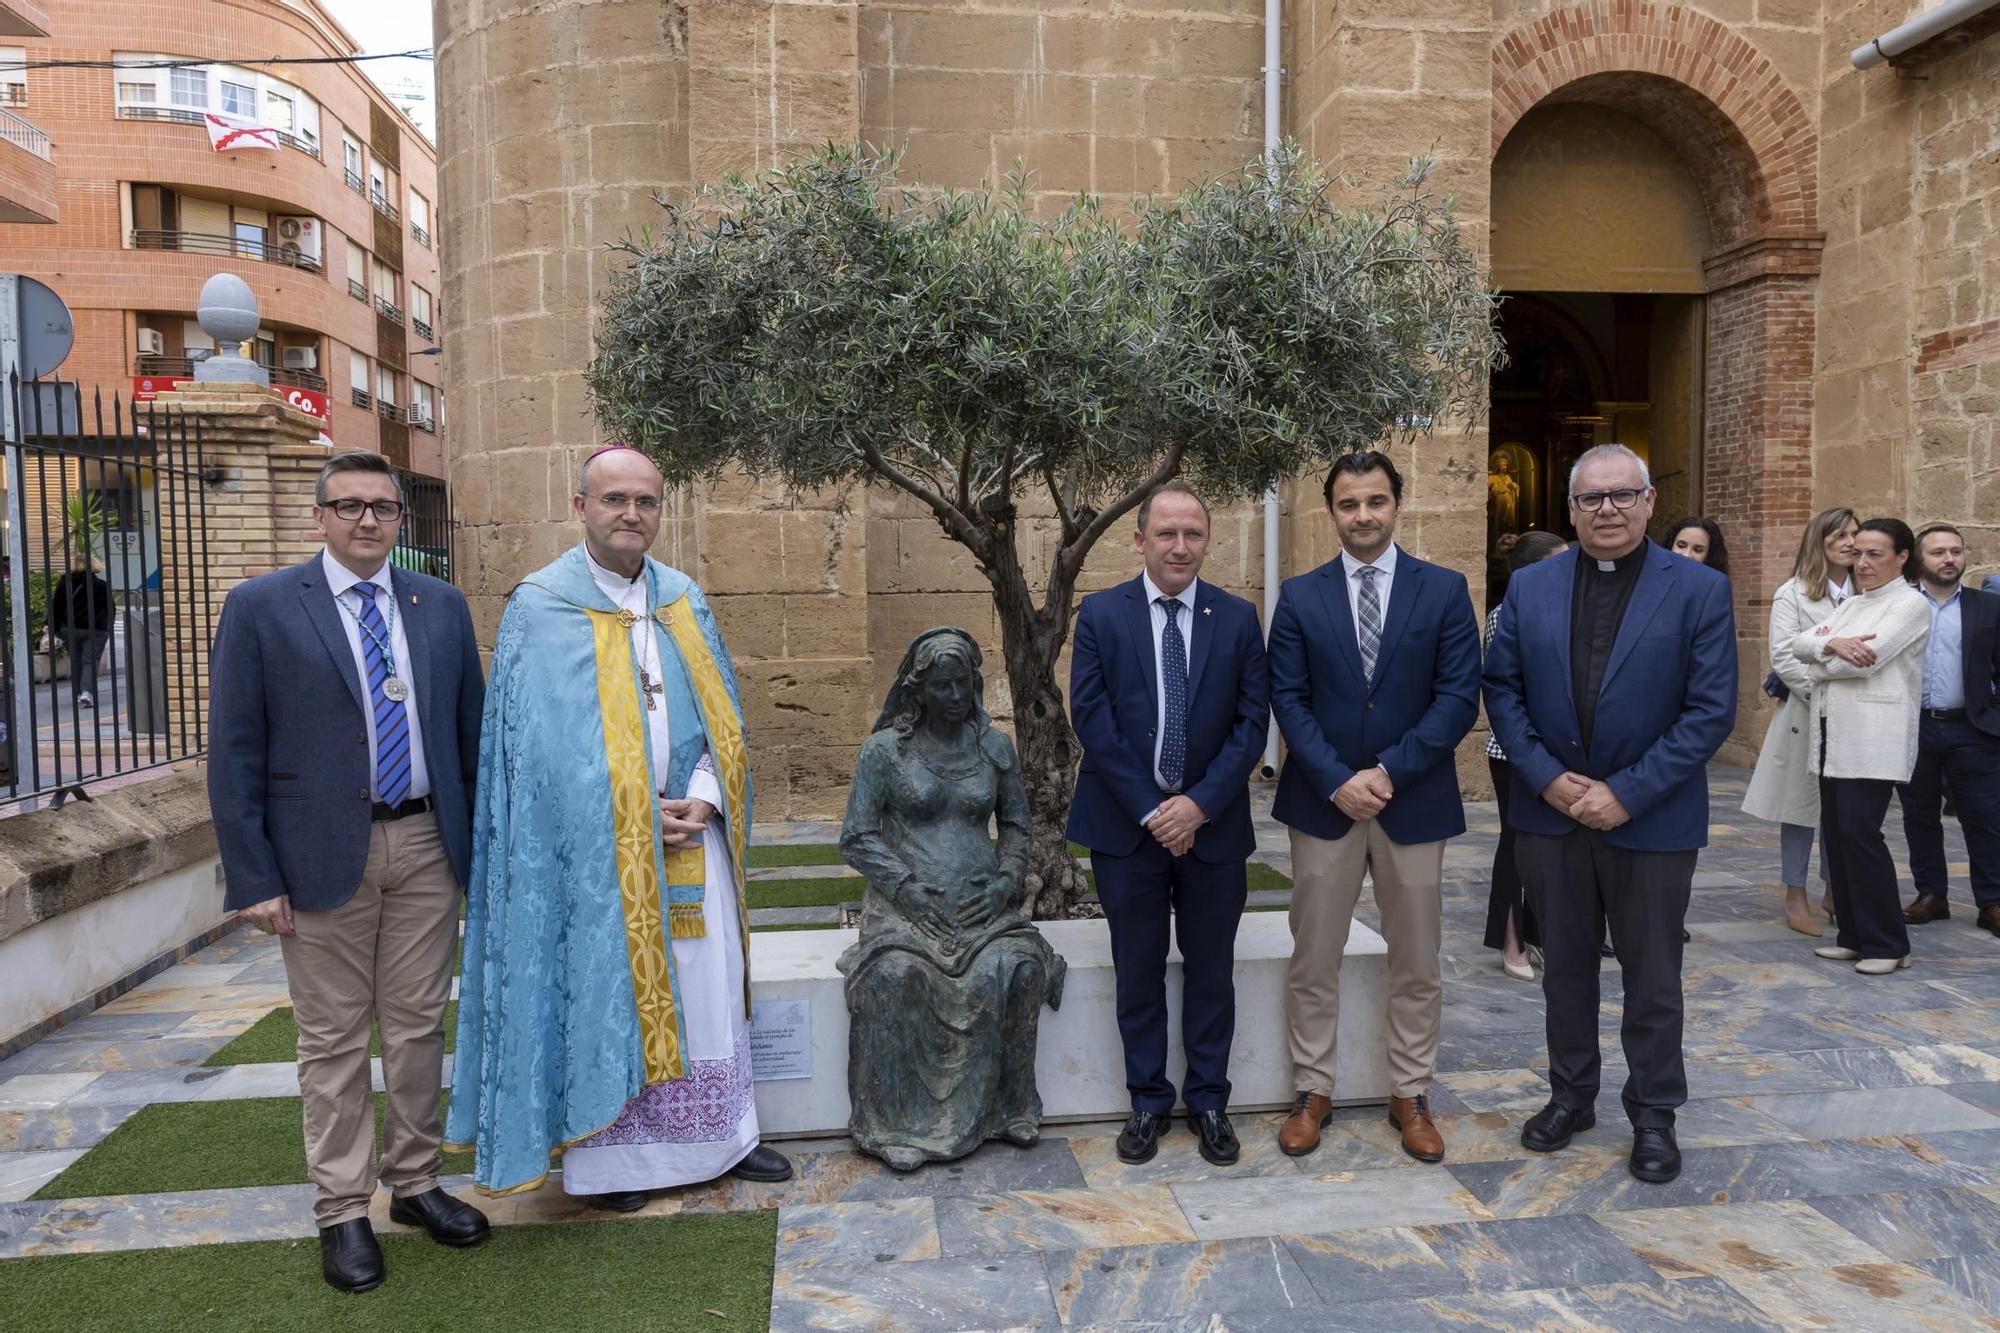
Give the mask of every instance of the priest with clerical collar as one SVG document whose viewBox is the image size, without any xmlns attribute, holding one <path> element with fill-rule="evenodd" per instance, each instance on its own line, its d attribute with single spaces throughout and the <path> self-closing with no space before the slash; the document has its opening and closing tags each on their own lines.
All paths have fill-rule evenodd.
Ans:
<svg viewBox="0 0 2000 1333">
<path fill-rule="evenodd" d="M 702 593 L 686 575 L 647 556 L 661 526 L 663 486 L 658 468 L 641 452 L 618 445 L 591 455 L 580 470 L 572 505 L 585 530 L 583 543 L 523 580 L 511 596 L 497 636 L 482 735 L 458 1035 L 446 1138 L 476 1152 L 476 1187 L 492 1195 L 538 1187 L 559 1156 L 564 1190 L 620 1212 L 644 1207 L 650 1191 L 732 1175 L 763 1182 L 790 1178 L 790 1162 L 759 1143 L 749 1040 L 748 925 L 744 881 L 752 798 L 740 702 L 732 664 Z"/>
<path fill-rule="evenodd" d="M 1608 922 L 1624 983 L 1621 1035 L 1629 1073 L 1621 1096 L 1634 1136 L 1628 1168 L 1638 1180 L 1665 1184 L 1681 1170 L 1673 1121 L 1687 1094 L 1682 1038 L 1684 1008 L 1680 977 L 1684 922 L 1698 850 L 1708 835 L 1706 765 L 1730 733 L 1736 709 L 1737 649 L 1728 579 L 1713 569 L 1673 555 L 1645 536 L 1655 497 L 1644 460 L 1621 444 L 1586 450 L 1571 472 L 1569 501 L 1577 532 L 1577 546 L 1514 574 L 1487 653 L 1484 684 L 1491 727 L 1513 766 L 1508 811 L 1523 883 L 1542 931 L 1551 1101 L 1521 1127 L 1523 1146 L 1553 1153 L 1593 1126 L 1602 1063 L 1598 1040 L 1600 940 Z"/>
</svg>

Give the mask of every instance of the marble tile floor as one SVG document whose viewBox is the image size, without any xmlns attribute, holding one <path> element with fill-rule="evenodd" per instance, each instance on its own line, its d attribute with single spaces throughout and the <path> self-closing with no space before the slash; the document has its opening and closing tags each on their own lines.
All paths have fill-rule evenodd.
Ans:
<svg viewBox="0 0 2000 1333">
<path fill-rule="evenodd" d="M 1114 1124 L 1056 1126 L 1030 1151 L 995 1144 L 961 1162 L 899 1176 L 836 1140 L 789 1144 L 800 1173 L 784 1186 L 721 1181 L 658 1198 L 641 1215 L 772 1207 L 779 1213 L 773 1328 L 1283 1330 L 1464 1328 L 1765 1329 L 1859 1325 L 2000 1331 L 2000 941 L 1959 919 L 1914 930 L 1916 966 L 1882 981 L 1819 962 L 1781 920 L 1775 829 L 1733 815 L 1745 774 L 1714 770 L 1716 828 L 1695 883 L 1686 960 L 1690 1100 L 1678 1119 L 1687 1167 L 1668 1187 L 1630 1178 L 1617 1036 L 1622 991 L 1614 964 L 1602 974 L 1604 1066 L 1598 1125 L 1563 1153 L 1541 1158 L 1519 1148 L 1519 1124 L 1548 1097 L 1540 989 L 1504 978 L 1481 941 L 1496 820 L 1490 805 L 1470 807 L 1471 830 L 1446 855 L 1445 1019 L 1433 1105 L 1449 1148 L 1440 1167 L 1408 1159 L 1378 1107 L 1342 1108 L 1315 1154 L 1295 1159 L 1275 1150 L 1276 1116 L 1240 1116 L 1243 1160 L 1223 1169 L 1204 1163 L 1181 1126 L 1143 1168 L 1117 1162 Z M 0 1065 L 0 1260 L 44 1254 L 312 1235 L 305 1185 L 51 1202 L 27 1198 L 146 1103 L 293 1094 L 289 1065 L 203 1069 L 199 1062 L 286 999 L 273 941 L 239 932 Z M 487 1205 L 497 1225 L 556 1224 L 595 1214 L 561 1193 L 559 1184 Z M 1262 820 L 1259 859 L 1288 869 L 1284 832 Z M 837 829 L 819 824 L 769 830 L 770 841 L 827 841 Z M 1961 900 L 1964 850 L 1955 825 L 1947 828 Z"/>
</svg>

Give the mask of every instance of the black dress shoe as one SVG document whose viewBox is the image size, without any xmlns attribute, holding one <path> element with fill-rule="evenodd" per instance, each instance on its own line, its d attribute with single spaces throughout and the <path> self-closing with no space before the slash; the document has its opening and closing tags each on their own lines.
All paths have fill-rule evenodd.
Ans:
<svg viewBox="0 0 2000 1333">
<path fill-rule="evenodd" d="M 623 1213 L 635 1212 L 643 1208 L 650 1201 L 651 1195 L 646 1191 L 627 1191 L 600 1194 L 589 1196 L 590 1202 L 597 1207 Z"/>
<path fill-rule="evenodd" d="M 1236 1163 L 1240 1154 L 1240 1143 L 1224 1111 L 1209 1110 L 1193 1114 L 1193 1128 L 1198 1138 L 1198 1149 L 1203 1159 L 1214 1165 L 1230 1165 Z"/>
<path fill-rule="evenodd" d="M 1681 1156 L 1672 1127 L 1635 1127 L 1629 1167 L 1633 1177 L 1651 1183 L 1666 1183 L 1675 1179 L 1681 1170 Z"/>
<path fill-rule="evenodd" d="M 407 1226 L 421 1226 L 435 1242 L 451 1246 L 471 1246 L 486 1240 L 490 1230 L 487 1218 L 477 1209 L 451 1196 L 439 1187 L 425 1193 L 407 1198 L 393 1198 L 388 1213 L 390 1221 Z"/>
<path fill-rule="evenodd" d="M 1593 1128 L 1596 1123 L 1594 1109 L 1578 1108 L 1552 1101 L 1545 1108 L 1527 1121 L 1521 1133 L 1521 1144 L 1532 1151 L 1547 1153 L 1558 1151 L 1568 1146 L 1575 1134 Z"/>
<path fill-rule="evenodd" d="M 382 1253 L 370 1223 L 365 1217 L 320 1229 L 324 1278 L 329 1285 L 345 1293 L 358 1294 L 374 1290 L 382 1284 L 386 1276 Z"/>
<path fill-rule="evenodd" d="M 743 1180 L 761 1183 L 777 1183 L 791 1179 L 794 1173 L 791 1161 L 776 1151 L 760 1144 L 733 1167 L 728 1174 Z"/>
<path fill-rule="evenodd" d="M 1134 1111 L 1126 1123 L 1117 1140 L 1116 1148 L 1119 1159 L 1126 1164 L 1139 1164 L 1150 1160 L 1156 1155 L 1158 1143 L 1171 1126 L 1168 1115 L 1147 1111 Z"/>
</svg>

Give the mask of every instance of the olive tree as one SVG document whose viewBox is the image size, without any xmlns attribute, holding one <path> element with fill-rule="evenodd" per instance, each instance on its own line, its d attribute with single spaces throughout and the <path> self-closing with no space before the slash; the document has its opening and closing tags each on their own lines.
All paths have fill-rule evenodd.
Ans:
<svg viewBox="0 0 2000 1333">
<path fill-rule="evenodd" d="M 1085 196 L 1053 216 L 1038 216 L 1021 177 L 996 190 L 933 190 L 898 178 L 896 157 L 864 148 L 834 147 L 751 180 L 733 177 L 665 210 L 661 222 L 619 245 L 588 380 L 601 424 L 656 460 L 671 485 L 710 479 L 729 467 L 800 490 L 858 482 L 895 488 L 922 502 L 947 537 L 969 549 L 992 589 L 1035 833 L 1027 895 L 1038 916 L 1064 915 L 1085 887 L 1062 836 L 1079 752 L 1055 675 L 1088 553 L 1159 484 L 1184 477 L 1215 503 L 1256 496 L 1277 481 L 1339 454 L 1478 410 L 1495 349 L 1490 289 L 1445 200 L 1427 187 L 1425 163 L 1355 207 L 1335 202 L 1352 187 L 1287 151 L 1179 195 L 1114 211 Z M 1061 537 L 1039 588 L 1029 584 L 1026 509 L 1055 518 Z"/>
</svg>

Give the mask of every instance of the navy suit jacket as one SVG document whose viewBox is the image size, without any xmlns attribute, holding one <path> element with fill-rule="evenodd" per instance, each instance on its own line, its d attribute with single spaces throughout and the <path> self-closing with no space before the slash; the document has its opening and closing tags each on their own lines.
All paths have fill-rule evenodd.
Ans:
<svg viewBox="0 0 2000 1333">
<path fill-rule="evenodd" d="M 1989 576 L 1989 590 L 1978 591 L 1967 589 L 1961 592 L 1961 635 L 1963 650 L 1963 692 L 1968 719 L 1979 731 L 2000 738 L 2000 591 L 1991 590 L 1993 576 Z"/>
<path fill-rule="evenodd" d="M 1480 676 L 1479 629 L 1464 576 L 1413 557 L 1399 548 L 1373 684 L 1364 681 L 1344 567 L 1339 557 L 1283 584 L 1270 632 L 1269 652 L 1273 708 L 1289 748 L 1273 808 L 1277 820 L 1310 836 L 1337 840 L 1354 823 L 1330 798 L 1355 772 L 1382 765 L 1396 793 L 1377 818 L 1387 837 L 1402 845 L 1442 840 L 1465 831 L 1454 749 L 1477 719 Z"/>
<path fill-rule="evenodd" d="M 1509 821 L 1518 831 L 1559 836 L 1580 826 L 1541 799 L 1541 790 L 1566 770 L 1605 781 L 1632 818 L 1604 835 L 1611 845 L 1639 851 L 1692 850 L 1706 845 L 1708 836 L 1707 764 L 1732 731 L 1737 705 L 1737 643 L 1728 578 L 1650 542 L 1601 682 L 1590 750 L 1585 752 L 1572 690 L 1571 619 L 1579 546 L 1514 574 L 1486 658 L 1483 687 L 1491 725 L 1513 768 Z"/>
<path fill-rule="evenodd" d="M 1139 821 L 1167 797 L 1155 779 L 1153 765 L 1159 687 L 1148 603 L 1141 578 L 1085 597 L 1079 610 L 1072 653 L 1070 707 L 1084 753 L 1068 822 L 1068 837 L 1096 852 L 1131 855 L 1149 834 Z M 1260 620 L 1252 604 L 1201 580 L 1190 632 L 1189 704 L 1184 792 L 1209 819 L 1197 834 L 1189 854 L 1215 864 L 1246 859 L 1256 846 L 1246 784 L 1265 747 L 1269 723 L 1269 682 Z"/>
<path fill-rule="evenodd" d="M 372 803 L 363 688 L 338 607 L 317 554 L 304 564 L 247 580 L 228 593 L 212 653 L 207 784 L 227 884 L 226 907 L 233 910 L 286 894 L 295 910 L 328 911 L 349 901 L 359 886 L 370 839 Z M 437 578 L 393 568 L 390 580 L 412 660 L 406 669 L 414 693 L 435 816 L 459 884 L 469 880 L 472 799 L 485 684 L 467 604 L 457 589 Z"/>
</svg>

